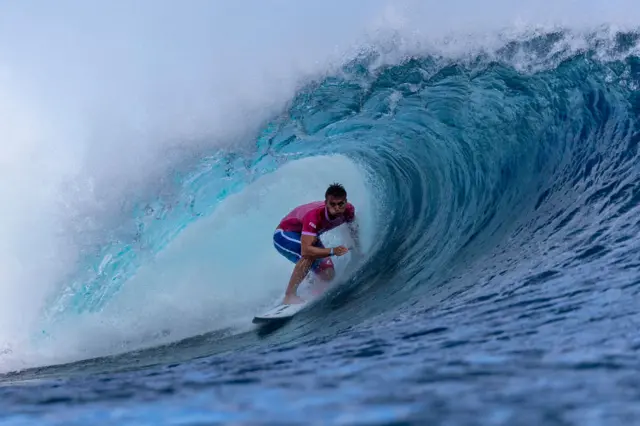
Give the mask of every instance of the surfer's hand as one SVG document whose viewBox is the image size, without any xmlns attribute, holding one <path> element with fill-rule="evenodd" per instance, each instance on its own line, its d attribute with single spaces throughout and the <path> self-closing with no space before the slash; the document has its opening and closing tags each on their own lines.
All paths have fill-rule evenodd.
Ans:
<svg viewBox="0 0 640 426">
<path fill-rule="evenodd" d="M 285 295 L 284 299 L 283 304 L 298 304 L 305 303 L 305 300 L 301 298 L 295 294 L 290 294 L 292 295 Z"/>
<path fill-rule="evenodd" d="M 339 256 L 341 256 L 347 253 L 348 252 L 348 248 L 344 246 L 337 246 L 339 247 L 335 247 L 333 250 L 334 255 Z"/>
</svg>

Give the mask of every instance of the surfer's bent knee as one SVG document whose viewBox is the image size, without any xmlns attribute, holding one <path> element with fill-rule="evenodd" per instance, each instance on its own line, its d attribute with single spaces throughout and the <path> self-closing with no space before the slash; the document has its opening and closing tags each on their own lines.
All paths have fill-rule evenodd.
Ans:
<svg viewBox="0 0 640 426">
<path fill-rule="evenodd" d="M 321 280 L 326 281 L 331 281 L 334 279 L 335 275 L 335 271 L 332 267 L 330 268 L 324 269 L 318 273 L 317 274 L 317 275 Z"/>
</svg>

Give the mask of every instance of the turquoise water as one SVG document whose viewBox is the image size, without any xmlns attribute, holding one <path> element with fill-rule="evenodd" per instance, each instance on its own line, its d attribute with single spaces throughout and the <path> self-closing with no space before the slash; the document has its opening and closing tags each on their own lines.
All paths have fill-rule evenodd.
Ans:
<svg viewBox="0 0 640 426">
<path fill-rule="evenodd" d="M 553 32 L 506 44 L 493 55 L 475 53 L 460 60 L 425 54 L 405 58 L 397 64 L 377 66 L 378 52 L 366 52 L 334 74 L 301 89 L 284 112 L 264 125 L 248 151 L 212 152 L 172 174 L 164 193 L 131 209 L 130 219 L 114 229 L 111 241 L 84 256 L 76 273 L 49 301 L 42 315 L 42 336 L 33 336 L 45 349 L 81 332 L 102 336 L 58 363 L 5 374 L 0 401 L 6 423 L 120 423 L 273 422 L 382 423 L 405 420 L 412 423 L 501 424 L 627 424 L 637 418 L 632 377 L 637 363 L 639 248 L 638 128 L 640 63 L 637 53 L 638 33 L 617 33 L 606 41 L 595 36 L 583 51 L 564 48 L 565 33 Z M 282 215 L 299 203 L 322 197 L 325 186 L 336 179 L 345 183 L 362 221 L 367 260 L 352 274 L 347 274 L 348 258 L 337 265 L 342 282 L 322 302 L 281 328 L 264 333 L 249 325 L 251 316 L 280 298 L 292 267 L 271 248 L 270 234 Z M 340 242 L 345 236 L 338 231 L 327 236 L 328 242 Z"/>
</svg>

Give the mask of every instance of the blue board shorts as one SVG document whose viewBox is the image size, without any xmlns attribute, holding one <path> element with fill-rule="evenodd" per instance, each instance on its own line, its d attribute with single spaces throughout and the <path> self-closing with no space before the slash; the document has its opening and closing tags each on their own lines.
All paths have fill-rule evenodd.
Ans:
<svg viewBox="0 0 640 426">
<path fill-rule="evenodd" d="M 273 236 L 273 242 L 277 251 L 293 263 L 297 263 L 301 257 L 301 233 L 286 231 L 277 228 Z M 313 262 L 312 269 L 316 274 L 329 268 L 333 268 L 334 266 L 330 257 L 324 257 Z M 314 246 L 324 248 L 324 246 L 318 237 Z"/>
</svg>

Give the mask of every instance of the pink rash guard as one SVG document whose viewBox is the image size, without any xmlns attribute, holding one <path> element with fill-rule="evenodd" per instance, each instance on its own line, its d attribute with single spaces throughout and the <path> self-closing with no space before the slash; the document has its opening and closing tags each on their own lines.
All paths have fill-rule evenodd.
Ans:
<svg viewBox="0 0 640 426">
<path fill-rule="evenodd" d="M 306 235 L 317 236 L 323 233 L 339 226 L 346 222 L 352 222 L 355 217 L 355 208 L 352 204 L 347 202 L 344 214 L 330 221 L 324 201 L 317 201 L 298 206 L 294 209 L 286 216 L 281 221 L 278 228 L 286 232 L 294 232 Z"/>
</svg>

